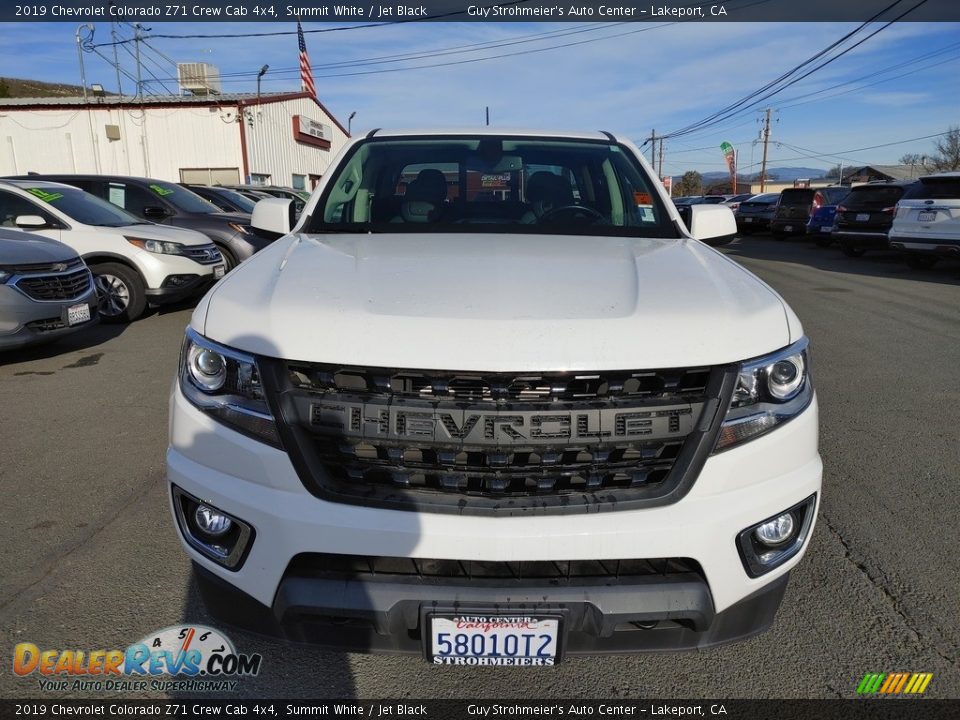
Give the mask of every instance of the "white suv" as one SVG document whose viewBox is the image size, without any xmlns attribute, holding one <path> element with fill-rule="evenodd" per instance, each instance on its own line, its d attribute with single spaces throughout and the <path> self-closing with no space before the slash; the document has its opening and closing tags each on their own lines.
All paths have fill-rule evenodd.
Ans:
<svg viewBox="0 0 960 720">
<path fill-rule="evenodd" d="M 905 260 L 913 268 L 928 268 L 944 257 L 960 258 L 960 172 L 946 172 L 919 178 L 920 182 L 908 189 L 897 205 L 895 216 L 888 237 L 890 248 L 903 251 Z"/>
<path fill-rule="evenodd" d="M 19 180 L 0 180 L 0 226 L 24 230 L 64 243 L 80 255 L 93 273 L 97 292 L 101 319 L 105 322 L 129 322 L 141 316 L 148 304 L 162 304 L 176 302 L 202 293 L 216 280 L 224 275 L 225 265 L 219 250 L 206 236 L 194 231 L 162 226 L 141 220 L 126 211 L 70 185 L 43 181 Z"/>
<path fill-rule="evenodd" d="M 692 205 L 689 232 L 636 146 L 611 134 L 499 133 L 488 128 L 477 132 L 371 133 L 345 147 L 291 232 L 287 200 L 262 200 L 254 211 L 254 226 L 287 235 L 240 266 L 206 296 L 190 320 L 172 398 L 167 470 L 173 518 L 208 606 L 220 619 L 284 637 L 367 650 L 421 653 L 433 664 L 553 665 L 566 654 L 699 648 L 749 637 L 770 627 L 792 570 L 808 546 L 820 496 L 817 411 L 804 332 L 795 314 L 770 287 L 700 240 L 720 241 L 736 232 L 732 212 L 721 205 Z"/>
</svg>

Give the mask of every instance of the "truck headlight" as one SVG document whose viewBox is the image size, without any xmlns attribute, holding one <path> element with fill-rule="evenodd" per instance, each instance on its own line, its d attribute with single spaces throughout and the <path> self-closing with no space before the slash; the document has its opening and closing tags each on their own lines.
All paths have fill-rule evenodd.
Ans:
<svg viewBox="0 0 960 720">
<path fill-rule="evenodd" d="M 255 357 L 210 341 L 188 327 L 181 352 L 179 371 L 179 386 L 185 397 L 195 406 L 220 422 L 244 434 L 282 449 L 274 418 L 265 400 Z"/>
<path fill-rule="evenodd" d="M 767 356 L 744 362 L 739 371 L 735 389 L 715 447 L 714 452 L 721 451 L 764 434 L 790 420 L 808 407 L 813 397 L 813 388 L 807 351 L 808 339 L 803 338 L 788 347 Z"/>
</svg>

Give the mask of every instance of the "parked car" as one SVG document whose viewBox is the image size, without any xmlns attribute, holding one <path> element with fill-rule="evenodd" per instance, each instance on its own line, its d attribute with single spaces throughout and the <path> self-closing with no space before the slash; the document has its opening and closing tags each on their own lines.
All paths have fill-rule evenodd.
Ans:
<svg viewBox="0 0 960 720">
<path fill-rule="evenodd" d="M 930 267 L 941 258 L 960 258 L 960 172 L 946 172 L 919 178 L 920 182 L 909 189 L 898 203 L 892 226 L 889 233 L 890 247 L 903 252 L 906 261 L 911 267 L 920 268 Z"/>
<path fill-rule="evenodd" d="M 741 235 L 749 235 L 760 230 L 767 229 L 774 214 L 779 197 L 779 193 L 765 193 L 753 196 L 741 202 L 735 213 L 738 231 Z"/>
<path fill-rule="evenodd" d="M 806 234 L 808 221 L 816 209 L 824 205 L 836 205 L 849 191 L 849 187 L 839 186 L 830 186 L 821 188 L 788 188 L 781 191 L 777 205 L 770 223 L 770 230 L 775 238 L 783 238 L 789 235 Z"/>
<path fill-rule="evenodd" d="M 205 236 L 197 232 L 146 222 L 118 207 L 71 185 L 35 180 L 0 180 L 0 226 L 16 228 L 61 242 L 80 255 L 93 272 L 99 301 L 99 312 L 104 322 L 128 322 L 141 317 L 148 303 L 156 305 L 176 302 L 201 294 L 226 271 L 223 259 L 215 245 Z"/>
<path fill-rule="evenodd" d="M 832 234 L 834 221 L 839 203 L 843 202 L 846 196 L 838 192 L 834 194 L 832 202 L 825 202 L 817 206 L 815 201 L 806 229 L 806 234 L 813 237 L 817 246 L 822 247 L 829 247 L 834 242 Z"/>
<path fill-rule="evenodd" d="M 218 207 L 220 211 L 229 213 L 234 212 L 239 212 L 247 214 L 252 214 L 256 201 L 234 190 L 218 186 L 213 186 L 182 184 L 183 186 Z"/>
<path fill-rule="evenodd" d="M 236 186 L 224 186 L 232 189 L 252 192 L 263 193 L 269 196 L 288 199 L 293 201 L 295 215 L 299 216 L 310 196 L 310 193 L 280 186 L 266 185 L 240 185 Z"/>
<path fill-rule="evenodd" d="M 20 231 L 0 227 L 0 350 L 8 350 L 51 341 L 98 323 L 97 298 L 91 273 L 82 260 L 73 249 L 53 240 Z"/>
<path fill-rule="evenodd" d="M 854 187 L 837 209 L 831 236 L 839 245 L 844 254 L 850 257 L 859 257 L 869 250 L 889 250 L 888 233 L 892 225 L 897 203 L 908 189 L 916 183 L 911 181 L 895 182 L 876 182 Z"/>
<path fill-rule="evenodd" d="M 250 215 L 245 213 L 223 213 L 220 209 L 189 190 L 177 184 L 148 178 L 102 175 L 43 174 L 26 176 L 19 179 L 37 180 L 41 179 L 73 185 L 126 210 L 141 219 L 156 223 L 198 231 L 212 240 L 219 250 L 228 271 L 272 241 L 255 233 L 250 226 Z"/>
<path fill-rule="evenodd" d="M 290 225 L 289 200 L 267 198 L 256 205 L 255 226 L 284 236 L 207 295 L 188 326 L 171 398 L 170 440 L 166 465 L 173 524 L 196 570 L 197 586 L 213 617 L 263 633 L 361 649 L 416 653 L 435 665 L 553 665 L 569 655 L 708 647 L 753 636 L 771 626 L 792 570 L 810 543 L 821 487 L 817 408 L 802 324 L 781 297 L 747 270 L 703 245 L 735 233 L 734 215 L 724 206 L 692 205 L 688 231 L 638 147 L 609 133 L 503 133 L 489 128 L 425 133 L 375 131 L 349 141 L 295 225 Z M 483 192 L 481 179 L 497 175 L 501 193 Z"/>
<path fill-rule="evenodd" d="M 743 193 L 745 194 L 728 195 L 724 196 L 725 200 L 721 203 L 725 205 L 735 212 L 739 206 L 741 202 L 749 199 L 754 196 L 753 193 Z"/>
</svg>

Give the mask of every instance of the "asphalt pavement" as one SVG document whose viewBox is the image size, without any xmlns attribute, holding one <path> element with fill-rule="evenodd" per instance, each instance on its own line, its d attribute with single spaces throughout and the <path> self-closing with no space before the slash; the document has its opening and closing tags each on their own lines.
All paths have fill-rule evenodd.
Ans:
<svg viewBox="0 0 960 720">
<path fill-rule="evenodd" d="M 825 468 L 822 510 L 809 552 L 794 574 L 773 630 L 751 641 L 697 653 L 571 658 L 554 668 L 436 668 L 415 657 L 357 655 L 283 644 L 224 628 L 240 651 L 264 655 L 261 674 L 241 682 L 234 697 L 549 698 L 850 698 L 866 672 L 931 672 L 928 697 L 960 698 L 960 485 L 960 263 L 913 272 L 892 256 L 871 255 L 855 260 L 799 240 L 781 242 L 755 235 L 722 249 L 780 292 L 799 315 L 811 340 L 815 379 L 821 410 L 821 451 Z M 127 327 L 105 326 L 54 345 L 0 356 L 0 486 L 3 512 L 0 530 L 0 674 L 0 698 L 105 697 L 92 692 L 41 693 L 35 676 L 20 678 L 12 672 L 13 645 L 29 641 L 44 649 L 119 649 L 161 628 L 186 622 L 216 624 L 204 612 L 170 520 L 164 474 L 168 396 L 189 307 L 153 314 Z"/>
</svg>

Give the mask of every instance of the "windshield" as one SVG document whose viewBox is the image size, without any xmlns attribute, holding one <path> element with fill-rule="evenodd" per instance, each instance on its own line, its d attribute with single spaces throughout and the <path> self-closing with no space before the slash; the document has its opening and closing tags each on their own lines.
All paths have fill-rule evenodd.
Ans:
<svg viewBox="0 0 960 720">
<path fill-rule="evenodd" d="M 484 136 L 476 137 L 452 137 L 413 139 L 372 138 L 357 145 L 341 163 L 326 187 L 308 231 L 374 232 L 463 233 L 492 232 L 679 237 L 679 233 L 641 165 L 626 148 L 604 141 Z"/>
<path fill-rule="evenodd" d="M 225 198 L 234 206 L 242 212 L 252 213 L 256 203 L 238 192 L 224 188 L 218 188 L 215 190 L 211 191 Z"/>
<path fill-rule="evenodd" d="M 77 222 L 88 225 L 104 227 L 119 227 L 137 224 L 144 224 L 142 220 L 123 209 L 75 187 L 63 185 L 28 188 L 23 188 L 30 194 L 57 209 Z"/>
<path fill-rule="evenodd" d="M 188 189 L 175 184 L 158 181 L 150 181 L 147 185 L 149 190 L 173 205 L 179 210 L 186 213 L 207 214 L 220 212 L 219 208 Z"/>
</svg>

